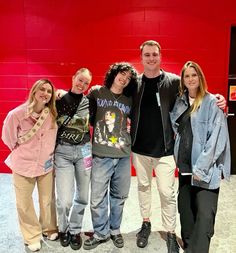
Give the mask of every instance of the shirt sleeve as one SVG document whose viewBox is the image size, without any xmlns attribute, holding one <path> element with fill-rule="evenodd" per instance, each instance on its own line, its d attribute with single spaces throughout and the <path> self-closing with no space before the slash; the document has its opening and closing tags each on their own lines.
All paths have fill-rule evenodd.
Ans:
<svg viewBox="0 0 236 253">
<path fill-rule="evenodd" d="M 220 156 L 224 153 L 228 139 L 228 133 L 227 122 L 224 114 L 214 103 L 214 107 L 211 110 L 211 116 L 208 123 L 208 137 L 204 147 L 197 160 L 195 165 L 193 165 L 193 173 L 199 177 L 204 181 L 208 183 L 211 179 L 214 167 L 213 164 L 218 163 Z"/>
<path fill-rule="evenodd" d="M 95 94 L 96 90 L 94 89 L 95 90 L 91 90 L 87 96 L 87 97 L 89 100 L 89 106 L 90 122 L 91 126 L 94 126 L 94 124 L 97 108 L 97 103 Z"/>
<path fill-rule="evenodd" d="M 3 123 L 2 132 L 2 139 L 4 143 L 11 151 L 17 146 L 17 142 L 18 136 L 17 131 L 19 124 L 19 120 L 14 113 L 13 111 L 9 112 Z"/>
</svg>

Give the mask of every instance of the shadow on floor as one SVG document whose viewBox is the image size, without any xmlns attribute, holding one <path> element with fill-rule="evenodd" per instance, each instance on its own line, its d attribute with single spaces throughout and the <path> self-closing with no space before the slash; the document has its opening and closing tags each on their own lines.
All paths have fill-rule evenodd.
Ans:
<svg viewBox="0 0 236 253">
<path fill-rule="evenodd" d="M 117 248 L 113 245 L 112 240 L 100 245 L 96 248 L 91 250 L 84 250 L 82 247 L 78 252 L 104 253 L 139 253 L 148 252 L 163 253 L 167 253 L 166 241 L 166 233 L 163 231 L 153 231 L 150 236 L 148 245 L 144 248 L 138 248 L 136 245 L 136 235 L 138 230 L 127 233 L 123 233 L 125 244 L 124 248 Z M 9 246 L 8 251 L 1 251 L 5 249 L 0 249 L 1 253 L 13 252 L 20 253 L 32 253 L 26 246 L 24 247 L 21 237 L 13 237 L 11 233 L 5 233 L 5 239 Z M 64 253 L 77 252 L 77 251 L 71 249 L 70 246 L 66 247 L 61 247 L 59 240 L 55 241 L 50 241 L 44 238 L 43 237 L 42 243 L 42 247 L 39 253 Z M 89 238 L 92 234 L 92 232 L 86 232 L 82 234 L 83 241 Z M 181 243 L 181 240 L 178 236 L 177 240 Z M 14 240 L 11 244 L 12 237 Z"/>
</svg>

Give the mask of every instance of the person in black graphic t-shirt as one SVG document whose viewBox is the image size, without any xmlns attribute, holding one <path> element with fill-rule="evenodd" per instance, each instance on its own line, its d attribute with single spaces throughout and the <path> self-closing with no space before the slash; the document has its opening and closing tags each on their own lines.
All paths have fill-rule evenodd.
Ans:
<svg viewBox="0 0 236 253">
<path fill-rule="evenodd" d="M 115 246 L 119 248 L 124 247 L 124 242 L 120 230 L 124 205 L 125 201 L 128 196 L 130 185 L 130 164 L 131 138 L 127 127 L 128 117 L 130 116 L 132 103 L 132 93 L 136 88 L 136 78 L 137 74 L 134 68 L 129 63 L 115 63 L 110 68 L 106 75 L 104 85 L 93 89 L 88 95 L 90 102 L 91 121 L 94 127 L 92 153 L 93 151 L 93 167 L 91 177 L 91 212 L 94 231 L 94 235 L 85 241 L 83 247 L 87 250 L 92 249 L 105 242 L 111 238 Z"/>
</svg>

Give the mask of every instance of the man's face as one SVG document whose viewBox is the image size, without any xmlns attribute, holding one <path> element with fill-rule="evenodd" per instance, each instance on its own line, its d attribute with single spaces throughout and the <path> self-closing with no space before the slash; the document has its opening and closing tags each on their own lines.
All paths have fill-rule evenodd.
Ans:
<svg viewBox="0 0 236 253">
<path fill-rule="evenodd" d="M 158 47 L 154 45 L 154 46 L 145 45 L 143 48 L 141 56 L 143 67 L 144 65 L 144 71 L 153 71 L 158 70 L 160 69 L 161 57 Z"/>
</svg>

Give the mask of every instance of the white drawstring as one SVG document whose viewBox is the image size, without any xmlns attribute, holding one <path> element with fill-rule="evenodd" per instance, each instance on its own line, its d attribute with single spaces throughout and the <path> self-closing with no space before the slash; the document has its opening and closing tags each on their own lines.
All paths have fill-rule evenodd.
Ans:
<svg viewBox="0 0 236 253">
<path fill-rule="evenodd" d="M 42 236 L 41 240 L 45 243 L 47 247 L 53 249 L 51 248 L 55 248 L 54 247 L 48 244 L 47 241 L 48 240 L 45 240 L 43 236 Z"/>
</svg>

